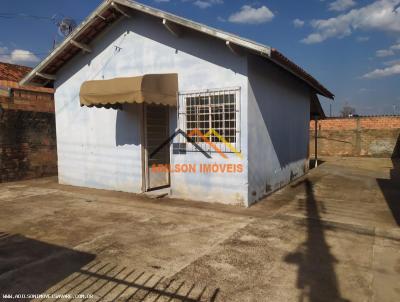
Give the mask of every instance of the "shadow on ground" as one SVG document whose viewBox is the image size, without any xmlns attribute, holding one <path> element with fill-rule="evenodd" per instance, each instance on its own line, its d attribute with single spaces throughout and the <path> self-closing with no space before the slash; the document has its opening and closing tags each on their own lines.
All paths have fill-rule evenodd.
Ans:
<svg viewBox="0 0 400 302">
<path fill-rule="evenodd" d="M 380 188 L 391 211 L 392 215 L 398 226 L 400 226 L 400 189 L 399 191 L 400 183 L 400 158 L 392 158 L 393 167 L 390 172 L 390 179 L 377 179 L 378 184 Z"/>
<path fill-rule="evenodd" d="M 306 194 L 305 206 L 306 210 L 306 222 L 307 236 L 306 241 L 301 244 L 295 251 L 285 256 L 284 260 L 288 263 L 294 264 L 298 266 L 297 281 L 297 287 L 301 292 L 299 301 L 309 301 L 313 302 L 320 301 L 348 301 L 342 298 L 339 290 L 337 277 L 335 271 L 335 265 L 338 261 L 332 254 L 325 238 L 324 231 L 327 227 L 323 225 L 319 212 L 324 209 L 322 203 L 316 201 L 313 189 L 313 184 L 308 178 L 293 186 L 299 186 L 304 185 Z"/>
<path fill-rule="evenodd" d="M 31 239 L 18 235 L 12 235 L 0 232 L 0 294 L 18 295 L 29 294 L 40 295 L 38 294 L 55 295 L 50 298 L 43 296 L 33 301 L 70 301 L 78 297 L 80 301 L 183 301 L 189 302 L 216 301 L 220 289 L 213 289 L 182 281 L 171 279 L 142 271 L 105 263 L 94 261 L 96 255 L 77 251 Z M 32 299 L 20 299 L 17 301 L 29 301 Z"/>
<path fill-rule="evenodd" d="M 83 301 L 165 301 L 185 301 L 190 302 L 211 301 L 216 301 L 220 289 L 211 290 L 206 287 L 200 287 L 195 284 L 167 278 L 143 271 L 115 265 L 108 263 L 101 263 L 97 262 L 91 264 L 87 267 L 80 270 L 65 280 L 49 291 L 50 294 L 61 294 L 86 295 L 90 294 L 93 297 L 85 297 Z M 41 301 L 50 301 L 43 298 Z"/>
<path fill-rule="evenodd" d="M 400 183 L 400 134 L 398 138 L 393 151 L 392 156 L 392 162 L 393 166 L 390 172 L 390 179 L 377 179 L 378 184 L 383 194 L 390 209 L 394 219 L 399 227 L 400 225 L 400 189 L 399 191 Z"/>
<path fill-rule="evenodd" d="M 31 239 L 17 234 L 12 235 L 0 232 L 0 294 L 28 294 L 41 293 L 50 287 L 56 284 L 93 260 L 96 255 L 77 251 Z"/>
</svg>

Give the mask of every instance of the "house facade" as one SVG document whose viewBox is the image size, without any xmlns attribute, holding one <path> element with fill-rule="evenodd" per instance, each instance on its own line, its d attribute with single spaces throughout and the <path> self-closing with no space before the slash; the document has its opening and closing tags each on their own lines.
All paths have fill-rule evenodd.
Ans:
<svg viewBox="0 0 400 302">
<path fill-rule="evenodd" d="M 131 1 L 106 1 L 51 54 L 22 81 L 45 85 L 50 81 L 54 82 L 59 180 L 63 184 L 136 193 L 168 187 L 172 197 L 247 206 L 308 172 L 308 146 L 311 97 L 317 93 L 333 98 L 332 94 L 309 75 L 273 49 Z"/>
</svg>

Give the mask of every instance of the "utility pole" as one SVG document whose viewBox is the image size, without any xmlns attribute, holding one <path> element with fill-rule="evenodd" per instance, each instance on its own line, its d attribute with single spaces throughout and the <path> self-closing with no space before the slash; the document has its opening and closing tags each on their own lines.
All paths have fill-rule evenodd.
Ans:
<svg viewBox="0 0 400 302">
<path fill-rule="evenodd" d="M 314 157 L 315 162 L 314 164 L 314 168 L 317 168 L 318 166 L 318 115 L 315 115 L 314 118 L 314 125 L 315 129 L 314 136 L 314 148 L 315 146 L 314 154 L 315 152 Z"/>
</svg>

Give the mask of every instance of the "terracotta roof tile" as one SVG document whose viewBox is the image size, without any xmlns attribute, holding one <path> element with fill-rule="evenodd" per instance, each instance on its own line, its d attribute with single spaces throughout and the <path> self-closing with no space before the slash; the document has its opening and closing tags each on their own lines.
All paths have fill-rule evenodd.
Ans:
<svg viewBox="0 0 400 302">
<path fill-rule="evenodd" d="M 8 63 L 0 62 L 0 80 L 2 80 L 18 82 L 24 78 L 32 69 L 32 68 L 24 66 L 13 64 Z"/>
<path fill-rule="evenodd" d="M 20 86 L 19 83 L 32 69 L 32 68 L 20 65 L 12 64 L 8 63 L 0 62 L 0 87 L 14 88 L 15 89 L 26 90 L 39 92 L 54 93 L 54 89 L 50 88 L 33 86 Z"/>
</svg>

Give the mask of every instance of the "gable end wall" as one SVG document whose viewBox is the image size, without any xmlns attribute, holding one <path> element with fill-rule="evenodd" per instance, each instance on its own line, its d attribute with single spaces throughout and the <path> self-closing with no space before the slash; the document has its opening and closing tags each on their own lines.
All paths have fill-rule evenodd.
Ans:
<svg viewBox="0 0 400 302">
<path fill-rule="evenodd" d="M 304 175 L 308 170 L 308 151 L 309 131 L 310 99 L 309 88 L 293 76 L 272 63 L 254 56 L 249 56 L 249 85 L 248 124 L 249 138 L 249 202 L 253 203 L 268 194 L 284 186 L 294 179 Z"/>
</svg>

